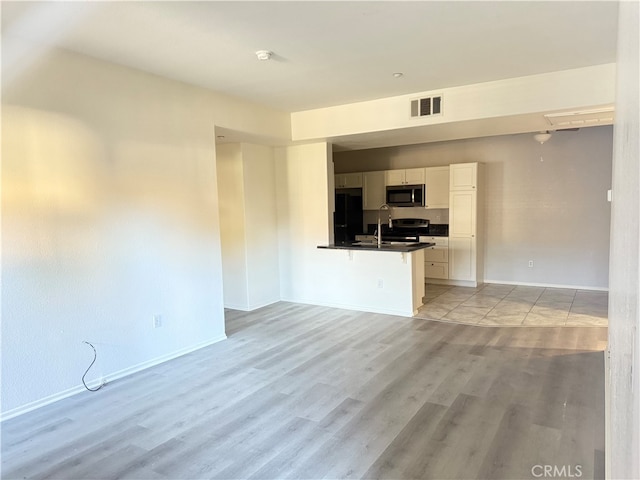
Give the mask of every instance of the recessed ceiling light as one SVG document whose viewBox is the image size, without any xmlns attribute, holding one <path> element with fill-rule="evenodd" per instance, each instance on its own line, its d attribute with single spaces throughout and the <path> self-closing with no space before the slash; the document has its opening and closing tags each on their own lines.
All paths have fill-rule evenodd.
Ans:
<svg viewBox="0 0 640 480">
<path fill-rule="evenodd" d="M 405 75 L 401 72 L 395 72 L 394 74 L 393 72 L 393 77 L 398 78 L 404 77 L 402 76 Z"/>
<path fill-rule="evenodd" d="M 263 61 L 270 60 L 273 54 L 273 52 L 266 50 L 260 50 L 255 52 L 256 55 L 259 60 Z"/>
</svg>

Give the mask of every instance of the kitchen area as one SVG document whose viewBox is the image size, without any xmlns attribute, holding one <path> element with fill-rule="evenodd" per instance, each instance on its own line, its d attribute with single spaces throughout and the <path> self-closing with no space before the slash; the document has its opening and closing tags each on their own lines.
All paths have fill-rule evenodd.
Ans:
<svg viewBox="0 0 640 480">
<path fill-rule="evenodd" d="M 557 135 L 542 146 L 527 134 L 363 150 L 344 150 L 325 142 L 274 149 L 247 144 L 220 145 L 217 149 L 217 171 L 225 181 L 219 183 L 225 306 L 241 310 L 252 310 L 280 300 L 412 317 L 423 297 L 416 293 L 416 306 L 411 295 L 413 283 L 437 287 L 500 284 L 599 290 L 606 288 L 608 263 L 608 224 L 609 206 L 605 195 L 611 179 L 611 127 L 596 127 Z M 421 274 L 407 267 L 409 258 L 421 254 L 405 251 L 406 265 L 401 252 L 372 245 L 379 215 L 383 241 L 397 241 L 387 235 L 389 215 L 392 221 L 391 229 L 398 234 L 406 222 L 423 231 L 417 239 L 436 244 L 422 249 Z M 326 246 L 339 244 L 341 232 L 335 227 L 336 189 L 356 188 L 356 201 L 362 203 L 361 225 L 349 234 L 366 246 L 330 249 Z M 380 210 L 391 182 L 422 185 L 411 178 L 414 171 L 424 175 L 424 206 L 397 206 Z M 592 229 L 594 217 L 603 228 Z M 432 203 L 439 189 L 441 202 Z M 410 280 L 421 276 L 422 282 Z"/>
<path fill-rule="evenodd" d="M 441 166 L 367 172 L 339 173 L 334 178 L 335 210 L 333 214 L 333 244 L 318 246 L 323 249 L 348 251 L 349 262 L 363 255 L 385 257 L 397 254 L 401 263 L 411 266 L 403 274 L 412 294 L 402 307 L 405 314 L 414 315 L 422 304 L 425 282 L 469 286 L 477 286 L 481 273 L 480 237 L 478 229 L 479 200 L 478 196 L 482 165 L 475 162 Z M 381 272 L 389 272 L 396 262 L 395 258 L 375 259 L 383 263 Z M 384 289 L 384 281 L 380 278 L 376 284 L 378 290 Z"/>
</svg>

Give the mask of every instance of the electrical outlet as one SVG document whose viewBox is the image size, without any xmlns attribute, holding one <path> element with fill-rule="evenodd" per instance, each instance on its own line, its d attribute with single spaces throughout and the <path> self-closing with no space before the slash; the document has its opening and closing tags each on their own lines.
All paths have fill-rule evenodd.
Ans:
<svg viewBox="0 0 640 480">
<path fill-rule="evenodd" d="M 533 268 L 534 264 L 533 260 L 529 260 L 528 265 L 529 268 Z"/>
<path fill-rule="evenodd" d="M 384 285 L 383 279 L 378 279 L 377 283 L 377 287 L 380 289 L 382 289 Z"/>
<path fill-rule="evenodd" d="M 162 316 L 158 314 L 153 316 L 153 328 L 158 328 L 162 326 Z"/>
</svg>

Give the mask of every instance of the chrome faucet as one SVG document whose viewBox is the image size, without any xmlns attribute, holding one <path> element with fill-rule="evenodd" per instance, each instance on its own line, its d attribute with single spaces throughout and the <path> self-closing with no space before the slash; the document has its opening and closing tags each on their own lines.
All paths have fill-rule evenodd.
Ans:
<svg viewBox="0 0 640 480">
<path fill-rule="evenodd" d="M 390 206 L 389 205 L 385 203 L 379 207 L 378 213 L 377 232 L 377 243 L 378 247 L 381 247 L 382 241 L 381 215 L 381 211 L 387 209 L 385 210 L 390 210 Z M 390 213 L 389 212 L 388 221 L 389 227 L 392 228 L 392 221 Z"/>
</svg>

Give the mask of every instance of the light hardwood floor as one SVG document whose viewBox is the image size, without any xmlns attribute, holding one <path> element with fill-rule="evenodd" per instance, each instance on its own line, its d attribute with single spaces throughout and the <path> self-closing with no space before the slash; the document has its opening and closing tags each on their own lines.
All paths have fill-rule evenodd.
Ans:
<svg viewBox="0 0 640 480">
<path fill-rule="evenodd" d="M 587 327 L 508 328 L 462 325 L 280 302 L 250 313 L 226 311 L 228 340 L 109 384 L 97 393 L 86 392 L 2 423 L 2 478 L 79 478 L 184 479 L 198 478 L 305 479 L 327 478 L 532 479 L 535 465 L 579 469 L 584 480 L 604 477 L 604 383 L 603 356 L 607 328 Z"/>
</svg>

